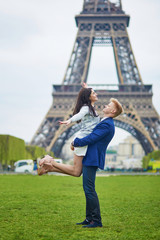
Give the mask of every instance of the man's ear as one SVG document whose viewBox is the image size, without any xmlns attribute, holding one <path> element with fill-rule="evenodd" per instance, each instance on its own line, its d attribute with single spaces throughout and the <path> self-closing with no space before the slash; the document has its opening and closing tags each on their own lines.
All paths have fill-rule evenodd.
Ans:
<svg viewBox="0 0 160 240">
<path fill-rule="evenodd" d="M 116 109 L 112 109 L 111 112 L 111 113 L 115 113 L 116 111 Z"/>
</svg>

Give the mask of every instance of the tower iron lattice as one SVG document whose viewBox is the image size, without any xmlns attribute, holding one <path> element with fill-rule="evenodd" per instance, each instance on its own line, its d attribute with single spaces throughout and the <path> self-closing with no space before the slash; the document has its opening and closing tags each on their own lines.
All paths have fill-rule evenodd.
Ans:
<svg viewBox="0 0 160 240">
<path fill-rule="evenodd" d="M 30 144 L 45 147 L 47 151 L 53 151 L 55 156 L 59 157 L 63 146 L 68 139 L 76 132 L 80 129 L 80 124 L 73 124 L 69 126 L 59 125 L 59 120 L 68 119 L 72 114 L 73 107 L 82 82 L 87 82 L 88 73 L 92 49 L 93 45 L 111 45 L 113 49 L 117 73 L 118 79 L 118 84 L 97 84 L 92 86 L 98 94 L 99 100 L 96 109 L 100 116 L 104 105 L 112 97 L 116 98 L 123 104 L 124 110 L 124 114 L 114 119 L 115 125 L 127 131 L 135 137 L 141 144 L 146 154 L 156 149 L 160 148 L 160 118 L 152 103 L 152 85 L 145 85 L 142 80 L 134 55 L 127 30 L 128 25 L 131 17 L 123 12 L 121 0 L 84 0 L 82 12 L 75 17 L 76 23 L 78 30 L 73 48 L 69 62 L 61 85 L 53 85 L 53 101 L 52 105 L 34 136 Z"/>
</svg>

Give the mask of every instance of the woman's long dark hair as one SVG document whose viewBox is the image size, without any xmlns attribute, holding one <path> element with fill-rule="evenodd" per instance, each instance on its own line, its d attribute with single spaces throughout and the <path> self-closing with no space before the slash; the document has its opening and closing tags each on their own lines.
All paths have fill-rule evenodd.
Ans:
<svg viewBox="0 0 160 240">
<path fill-rule="evenodd" d="M 82 107 L 83 106 L 88 106 L 89 108 L 90 113 L 94 115 L 93 116 L 97 117 L 98 116 L 95 111 L 93 106 L 91 104 L 91 100 L 89 99 L 92 92 L 92 88 L 82 88 L 79 93 L 78 95 L 76 104 L 74 109 L 73 114 L 74 115 L 78 113 Z M 80 122 L 79 120 L 78 122 Z"/>
</svg>

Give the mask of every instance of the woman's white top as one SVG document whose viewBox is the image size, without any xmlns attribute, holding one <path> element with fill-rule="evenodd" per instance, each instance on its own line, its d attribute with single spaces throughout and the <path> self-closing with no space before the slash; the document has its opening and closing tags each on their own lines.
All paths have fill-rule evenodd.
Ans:
<svg viewBox="0 0 160 240">
<path fill-rule="evenodd" d="M 81 120 L 81 129 L 76 133 L 76 137 L 81 138 L 82 138 L 90 134 L 96 125 L 100 122 L 100 118 L 99 116 L 95 117 L 89 110 L 89 107 L 87 106 L 82 106 L 82 107 L 79 112 L 80 113 L 75 114 L 72 118 L 68 119 L 72 121 L 70 122 L 75 122 Z M 74 153 L 78 156 L 85 156 L 87 150 L 87 146 L 83 146 L 85 147 L 75 147 Z"/>
<path fill-rule="evenodd" d="M 82 135 L 81 139 L 84 136 L 86 136 L 90 134 L 96 125 L 100 122 L 100 118 L 99 116 L 95 117 L 91 112 L 90 114 L 89 107 L 87 106 L 82 106 L 82 108 L 81 108 L 79 113 L 75 114 L 71 119 L 70 117 L 71 122 L 75 122 L 81 120 L 81 128 L 79 132 L 78 130 L 78 135 Z"/>
</svg>

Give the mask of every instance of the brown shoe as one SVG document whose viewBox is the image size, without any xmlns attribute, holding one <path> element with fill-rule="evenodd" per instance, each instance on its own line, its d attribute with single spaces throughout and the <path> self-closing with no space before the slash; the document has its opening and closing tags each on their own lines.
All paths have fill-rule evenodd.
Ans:
<svg viewBox="0 0 160 240">
<path fill-rule="evenodd" d="M 37 169 L 39 170 L 37 172 L 39 176 L 44 174 L 48 173 L 47 168 L 46 170 L 43 166 Z"/>
<path fill-rule="evenodd" d="M 53 167 L 51 163 L 44 163 L 42 167 L 38 168 L 38 175 L 42 175 L 48 173 L 50 170 L 51 172 Z"/>
</svg>

